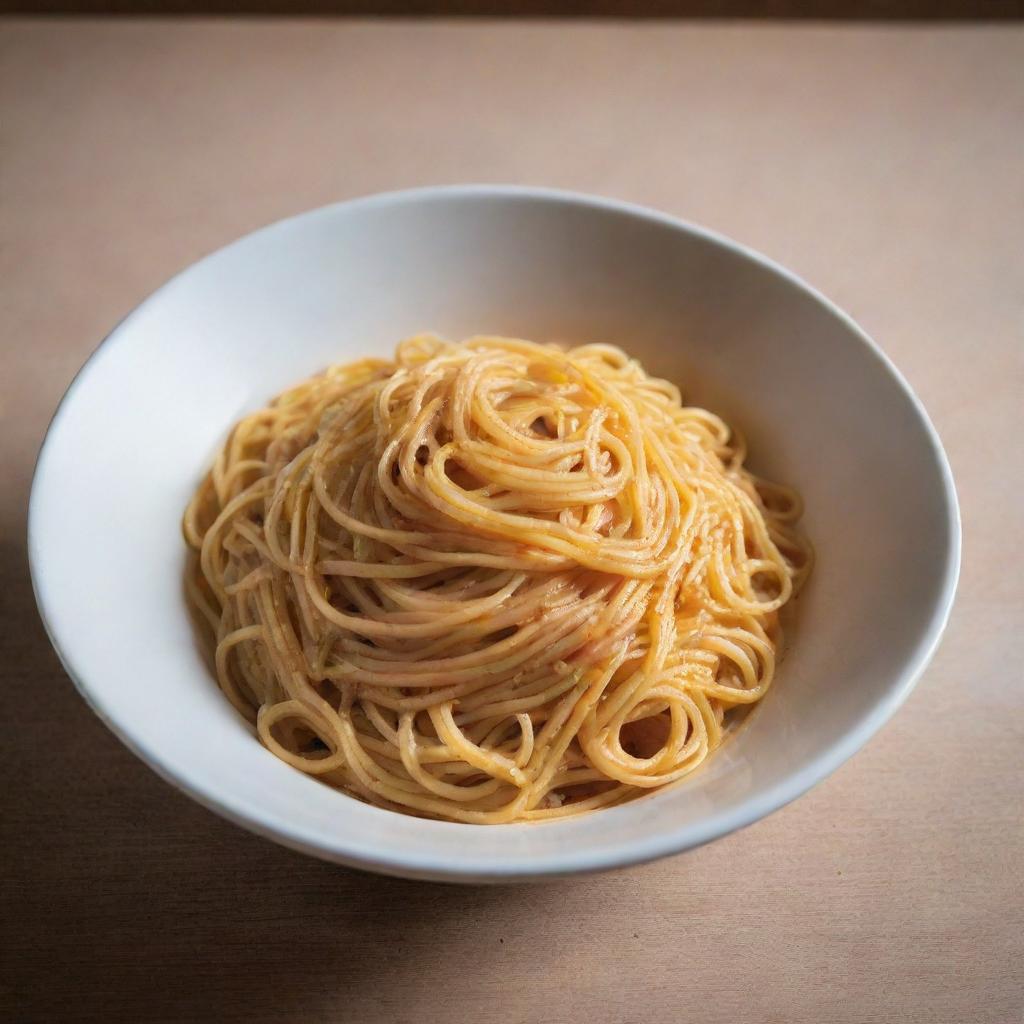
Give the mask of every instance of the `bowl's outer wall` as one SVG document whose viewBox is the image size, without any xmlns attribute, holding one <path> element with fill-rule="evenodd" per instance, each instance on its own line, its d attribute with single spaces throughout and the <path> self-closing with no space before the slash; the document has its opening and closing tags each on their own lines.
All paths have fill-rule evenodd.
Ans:
<svg viewBox="0 0 1024 1024">
<path fill-rule="evenodd" d="M 901 702 L 936 644 L 952 598 L 959 558 L 959 528 L 949 469 L 927 418 L 893 369 L 848 319 L 785 272 L 717 237 L 633 208 L 554 193 L 478 188 L 398 194 L 326 208 L 267 228 L 199 262 L 163 288 L 124 321 L 81 372 L 56 416 L 39 462 L 30 516 L 30 548 L 36 592 L 50 633 L 77 686 L 115 732 L 156 769 L 206 804 L 260 833 L 329 859 L 410 876 L 496 881 L 631 863 L 696 845 L 770 812 L 820 779 L 860 746 Z M 818 551 L 818 566 L 798 605 L 793 639 L 775 686 L 745 726 L 699 773 L 675 788 L 619 808 L 550 825 L 485 828 L 423 821 L 363 806 L 289 769 L 263 750 L 217 691 L 195 646 L 181 595 L 180 513 L 226 431 L 241 414 L 327 364 L 390 351 L 397 339 L 426 329 L 457 338 L 484 331 L 561 342 L 605 341 L 620 345 L 748 435 L 753 470 L 796 485 L 806 499 L 806 526 Z"/>
</svg>

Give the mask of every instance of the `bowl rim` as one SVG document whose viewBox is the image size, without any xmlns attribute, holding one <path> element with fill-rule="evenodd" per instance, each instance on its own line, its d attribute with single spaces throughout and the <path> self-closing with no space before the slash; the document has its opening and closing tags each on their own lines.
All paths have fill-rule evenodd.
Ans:
<svg viewBox="0 0 1024 1024">
<path fill-rule="evenodd" d="M 77 691 L 111 732 L 157 774 L 207 808 L 247 830 L 295 850 L 350 867 L 407 877 L 466 882 L 506 882 L 565 876 L 629 866 L 692 849 L 748 825 L 785 806 L 830 775 L 867 743 L 903 704 L 931 660 L 949 620 L 961 568 L 962 532 L 959 506 L 951 468 L 937 432 L 917 394 L 878 344 L 842 309 L 799 276 L 763 254 L 716 231 L 672 215 L 626 201 L 562 189 L 504 184 L 449 184 L 375 193 L 306 210 L 262 226 L 193 261 L 150 293 L 114 325 L 70 381 L 46 429 L 33 472 L 28 511 L 28 558 L 35 602 L 50 641 Z M 118 342 L 133 319 L 179 280 L 225 252 L 258 236 L 287 230 L 297 222 L 357 209 L 366 210 L 441 200 L 460 201 L 465 199 L 530 201 L 616 213 L 692 235 L 779 276 L 839 320 L 894 381 L 922 427 L 942 481 L 948 541 L 939 592 L 916 645 L 884 695 L 835 742 L 767 790 L 746 798 L 731 810 L 713 812 L 699 822 L 669 828 L 646 841 L 600 853 L 577 849 L 533 857 L 512 853 L 499 861 L 468 858 L 456 867 L 411 845 L 400 849 L 363 842 L 360 837 L 315 834 L 243 798 L 229 796 L 188 775 L 132 735 L 131 722 L 122 720 L 114 706 L 92 687 L 62 643 L 48 607 L 45 582 L 41 574 L 43 542 L 37 525 L 39 482 L 48 457 L 48 447 L 75 392 L 91 376 L 98 354 Z M 473 829 L 477 826 L 443 823 L 453 828 Z"/>
</svg>

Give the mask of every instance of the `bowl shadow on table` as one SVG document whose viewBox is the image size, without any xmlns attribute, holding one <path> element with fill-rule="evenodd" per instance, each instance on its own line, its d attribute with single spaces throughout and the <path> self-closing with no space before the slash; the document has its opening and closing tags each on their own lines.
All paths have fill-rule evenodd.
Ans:
<svg viewBox="0 0 1024 1024">
<path fill-rule="evenodd" d="M 515 946 L 543 940 L 547 906 L 568 881 L 517 889 L 514 902 L 524 913 L 516 914 L 517 935 L 501 931 L 513 916 L 497 912 L 512 902 L 508 887 L 461 887 L 378 877 L 307 858 L 239 829 L 190 801 L 152 773 L 110 734 L 75 691 L 49 643 L 34 604 L 23 545 L 5 542 L 0 549 L 5 621 L 14 625 L 7 646 L 7 680 L 22 708 L 20 727 L 13 731 L 7 785 L 2 789 L 6 971 L 11 971 L 0 1000 L 12 999 L 14 1020 L 282 1020 L 326 1006 L 344 1006 L 357 1020 L 374 1010 L 401 1021 L 435 980 L 439 954 L 449 966 L 475 958 L 475 973 L 492 969 L 495 992 L 501 983 L 502 960 Z M 487 945 L 494 946 L 494 959 L 478 957 Z"/>
</svg>

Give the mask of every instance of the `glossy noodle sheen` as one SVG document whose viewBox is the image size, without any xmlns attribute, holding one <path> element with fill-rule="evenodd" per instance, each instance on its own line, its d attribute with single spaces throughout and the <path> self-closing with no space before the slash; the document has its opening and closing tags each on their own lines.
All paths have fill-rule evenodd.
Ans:
<svg viewBox="0 0 1024 1024">
<path fill-rule="evenodd" d="M 771 684 L 779 639 L 778 613 L 810 568 L 810 548 L 795 527 L 801 507 L 794 491 L 758 480 L 743 468 L 744 445 L 722 420 L 702 409 L 684 407 L 676 386 L 654 378 L 618 348 L 591 344 L 567 350 L 513 339 L 480 336 L 460 345 L 421 335 L 399 344 L 393 361 L 372 359 L 328 369 L 238 423 L 185 513 L 184 532 L 193 553 L 188 579 L 189 598 L 209 632 L 219 685 L 237 710 L 253 722 L 263 744 L 288 764 L 375 805 L 420 815 L 470 823 L 501 823 L 575 814 L 614 804 L 687 776 L 721 743 L 727 711 L 759 700 Z"/>
</svg>

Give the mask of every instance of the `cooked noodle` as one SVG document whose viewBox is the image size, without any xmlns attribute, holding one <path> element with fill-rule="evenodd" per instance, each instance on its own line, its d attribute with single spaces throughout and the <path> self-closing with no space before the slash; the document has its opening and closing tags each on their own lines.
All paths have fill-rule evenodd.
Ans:
<svg viewBox="0 0 1024 1024">
<path fill-rule="evenodd" d="M 759 480 L 743 468 L 745 445 L 719 418 L 700 408 L 683 407 L 677 387 L 652 377 L 616 347 L 589 345 L 566 350 L 518 340 L 480 336 L 460 345 L 421 335 L 400 343 L 393 361 L 374 359 L 332 368 L 291 390 L 237 424 L 185 513 L 184 534 L 194 552 L 187 581 L 190 600 L 209 630 L 219 687 L 277 757 L 312 776 L 381 807 L 459 822 L 498 823 L 565 816 L 615 804 L 688 775 L 721 743 L 726 712 L 759 701 L 771 684 L 779 638 L 778 613 L 810 569 L 810 548 L 796 528 L 801 503 L 793 490 Z"/>
</svg>

